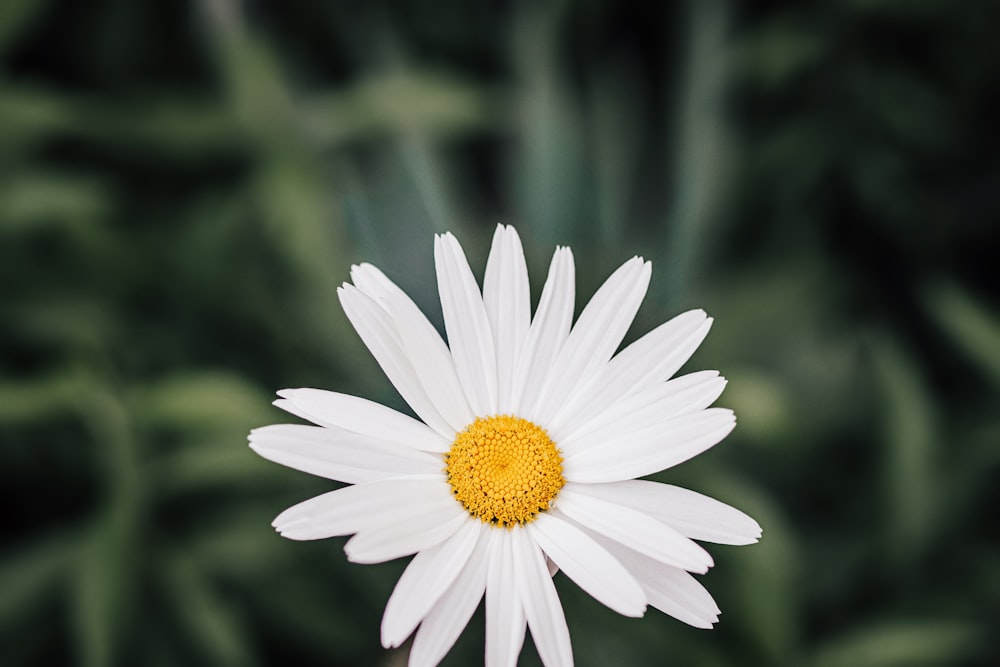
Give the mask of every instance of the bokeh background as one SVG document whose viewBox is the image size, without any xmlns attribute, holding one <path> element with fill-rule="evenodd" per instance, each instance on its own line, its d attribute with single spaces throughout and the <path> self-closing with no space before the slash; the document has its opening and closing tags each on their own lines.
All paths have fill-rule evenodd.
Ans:
<svg viewBox="0 0 1000 667">
<path fill-rule="evenodd" d="M 334 292 L 356 262 L 383 266 L 440 323 L 432 267 L 432 233 L 454 230 L 480 275 L 495 224 L 515 223 L 524 239 L 536 298 L 555 243 L 574 247 L 581 300 L 620 262 L 637 253 L 654 261 L 654 282 L 629 339 L 685 309 L 704 306 L 716 327 L 687 369 L 717 368 L 731 380 L 720 403 L 737 410 L 739 427 L 721 446 L 659 477 L 714 495 L 759 518 L 765 538 L 755 547 L 711 547 L 718 565 L 703 579 L 724 611 L 715 631 L 697 631 L 652 610 L 641 620 L 621 619 L 557 576 L 579 665 L 872 667 L 1000 664 L 1000 490 L 1000 305 L 995 287 L 1000 235 L 1000 2 L 919 0 L 611 2 L 410 2 L 4 0 L 0 5 L 0 470 L 0 661 L 5 665 L 398 665 L 406 656 L 378 646 L 379 616 L 404 562 L 362 567 L 345 562 L 342 538 L 302 544 L 282 540 L 268 524 L 280 510 L 335 485 L 255 458 L 244 441 L 250 428 L 287 419 L 268 403 L 279 387 L 312 386 L 354 393 L 406 409 L 345 321 Z M 482 664 L 481 610 L 444 664 Z M 539 663 L 529 640 L 521 664 Z"/>
</svg>

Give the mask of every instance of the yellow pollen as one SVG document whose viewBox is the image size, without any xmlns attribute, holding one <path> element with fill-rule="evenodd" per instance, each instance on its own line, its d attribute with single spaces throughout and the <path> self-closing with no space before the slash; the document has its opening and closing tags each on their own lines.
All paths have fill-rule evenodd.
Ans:
<svg viewBox="0 0 1000 667">
<path fill-rule="evenodd" d="M 538 513 L 547 509 L 565 483 L 562 473 L 562 458 L 556 446 L 543 429 L 528 420 L 508 415 L 478 418 L 457 436 L 446 457 L 446 472 L 455 497 L 474 516 L 488 523 L 507 527 L 533 520 Z"/>
</svg>

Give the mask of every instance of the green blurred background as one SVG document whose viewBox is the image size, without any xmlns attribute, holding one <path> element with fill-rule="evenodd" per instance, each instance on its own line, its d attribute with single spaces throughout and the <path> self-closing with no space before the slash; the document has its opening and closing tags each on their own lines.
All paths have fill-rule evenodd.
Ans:
<svg viewBox="0 0 1000 667">
<path fill-rule="evenodd" d="M 741 423 L 723 445 L 659 477 L 720 497 L 751 513 L 764 526 L 764 540 L 752 548 L 712 547 L 718 566 L 703 578 L 724 612 L 715 631 L 697 631 L 651 610 L 643 620 L 621 619 L 557 576 L 579 665 L 798 665 L 825 667 L 1000 664 L 1000 531 L 994 510 L 1000 503 L 1000 306 L 994 286 L 1000 230 L 1000 3 L 991 1 L 647 2 L 315 2 L 2 0 L 0 14 L 0 497 L 6 520 L 0 539 L 0 662 L 5 665 L 398 665 L 406 655 L 378 647 L 381 610 L 404 562 L 362 567 L 345 562 L 342 538 L 304 544 L 282 540 L 268 524 L 279 511 L 334 485 L 257 459 L 245 444 L 248 429 L 287 418 L 268 403 L 279 387 L 312 386 L 355 393 L 405 409 L 345 320 L 334 293 L 354 262 L 372 261 L 398 280 L 438 323 L 431 233 L 454 230 L 480 276 L 494 225 L 514 223 L 524 239 L 536 297 L 555 243 L 574 247 L 581 299 L 625 258 L 638 253 L 654 261 L 654 283 L 629 338 L 690 307 L 705 307 L 717 326 L 688 369 L 717 368 L 732 380 L 720 403 L 735 409 Z M 444 664 L 482 664 L 481 611 Z M 521 664 L 539 662 L 528 641 Z"/>
</svg>

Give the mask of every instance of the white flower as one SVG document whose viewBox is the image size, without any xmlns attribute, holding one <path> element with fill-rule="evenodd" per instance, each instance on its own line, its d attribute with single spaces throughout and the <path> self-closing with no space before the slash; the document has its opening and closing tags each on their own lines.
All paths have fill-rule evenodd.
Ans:
<svg viewBox="0 0 1000 667">
<path fill-rule="evenodd" d="M 285 538 L 304 540 L 354 534 L 344 548 L 351 562 L 375 563 L 415 554 L 387 603 L 381 630 L 383 646 L 397 647 L 416 630 L 409 664 L 435 665 L 450 649 L 486 593 L 486 665 L 515 665 L 528 627 L 546 666 L 573 664 L 569 633 L 552 578 L 558 569 L 596 599 L 621 614 L 637 617 L 650 605 L 692 626 L 708 628 L 719 618 L 712 596 L 688 573 L 705 573 L 714 561 L 693 539 L 725 544 L 749 544 L 760 538 L 760 526 L 745 514 L 714 499 L 675 486 L 638 479 L 682 462 L 720 442 L 736 424 L 731 410 L 709 407 L 722 392 L 726 380 L 710 370 L 670 379 L 707 335 L 712 321 L 700 309 L 680 314 L 614 355 L 635 315 L 650 280 L 651 264 L 635 256 L 611 274 L 571 326 L 574 304 L 574 263 L 569 248 L 556 248 L 535 315 L 531 317 L 528 277 L 519 237 L 513 228 L 500 226 L 495 233 L 481 292 L 457 240 L 449 233 L 434 238 L 436 271 L 449 347 L 414 303 L 373 265 L 356 265 L 338 294 L 347 316 L 391 382 L 422 421 L 358 397 L 313 389 L 285 389 L 274 404 L 317 425 L 269 425 L 250 433 L 251 447 L 264 458 L 349 485 L 284 510 L 272 523 Z"/>
</svg>

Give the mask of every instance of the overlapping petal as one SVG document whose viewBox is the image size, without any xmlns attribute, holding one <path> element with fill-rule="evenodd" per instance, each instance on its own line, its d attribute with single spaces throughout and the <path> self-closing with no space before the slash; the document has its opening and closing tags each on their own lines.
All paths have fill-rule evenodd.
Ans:
<svg viewBox="0 0 1000 667">
<path fill-rule="evenodd" d="M 519 526 L 510 531 L 514 558 L 514 579 L 523 604 L 527 623 L 544 665 L 571 665 L 573 661 L 569 632 L 559 599 L 546 564 L 545 556 L 523 528 Z"/>
<path fill-rule="evenodd" d="M 676 417 L 666 422 L 635 431 L 628 430 L 598 446 L 579 452 L 567 453 L 564 462 L 564 476 L 569 481 L 585 483 L 608 482 L 639 478 L 660 471 L 687 460 L 720 442 L 735 427 L 735 417 L 730 409 L 712 408 Z"/>
<path fill-rule="evenodd" d="M 391 316 L 379 303 L 356 287 L 345 283 L 337 291 L 346 315 L 381 368 L 405 401 L 424 422 L 446 438 L 453 437 L 457 429 L 445 418 L 436 402 L 424 386 L 398 333 L 396 325 Z"/>
<path fill-rule="evenodd" d="M 421 422 L 380 404 L 358 397 L 335 392 L 306 388 L 281 390 L 277 394 L 283 398 L 275 401 L 275 405 L 291 413 L 323 426 L 338 428 L 403 446 L 431 452 L 445 452 L 451 446 L 451 441 Z"/>
<path fill-rule="evenodd" d="M 441 462 L 439 457 L 394 443 L 336 428 L 301 425 L 273 425 L 254 429 L 249 436 L 250 446 L 262 457 L 304 472 L 351 484 L 380 480 L 403 475 L 424 474 L 429 475 L 440 474 Z"/>
<path fill-rule="evenodd" d="M 622 615 L 636 617 L 642 616 L 646 606 L 646 598 L 639 585 L 628 571 L 592 538 L 560 515 L 558 511 L 539 514 L 534 522 L 527 524 L 528 533 L 550 559 L 572 580 L 594 598 Z"/>
<path fill-rule="evenodd" d="M 666 567 L 658 561 L 638 553 L 602 536 L 595 535 L 595 539 L 603 546 L 633 574 L 645 593 L 650 605 L 675 618 L 695 627 L 707 629 L 717 622 L 720 611 L 714 600 L 705 588 L 689 573 L 679 568 Z"/>
<path fill-rule="evenodd" d="M 554 361 L 545 380 L 536 406 L 523 406 L 535 421 L 548 424 L 576 388 L 586 385 L 614 354 L 629 328 L 648 287 L 651 273 L 651 264 L 636 257 L 625 263 L 609 277 L 588 302 Z"/>
<path fill-rule="evenodd" d="M 273 525 L 282 535 L 291 539 L 305 540 L 352 534 L 364 530 L 374 530 L 381 526 L 394 524 L 401 519 L 419 519 L 420 515 L 439 510 L 451 510 L 456 504 L 451 497 L 450 488 L 442 475 L 438 479 L 394 478 L 349 486 L 317 496 L 289 508 L 274 518 Z"/>
<path fill-rule="evenodd" d="M 555 359 L 568 337 L 571 327 L 575 301 L 575 271 L 572 253 L 569 248 L 560 247 L 554 252 L 536 312 L 531 322 L 528 334 L 519 354 L 515 368 L 510 406 L 511 412 L 531 418 L 531 407 L 537 404 L 543 384 Z"/>
<path fill-rule="evenodd" d="M 486 667 L 515 667 L 526 634 L 526 620 L 518 588 L 515 582 L 514 559 L 511 531 L 503 529 L 493 531 L 493 542 L 487 576 L 486 601 Z"/>
<path fill-rule="evenodd" d="M 660 562 L 689 571 L 704 573 L 714 564 L 707 551 L 664 523 L 636 509 L 588 493 L 588 488 L 595 485 L 570 484 L 561 491 L 558 501 L 558 510 L 579 524 Z"/>
<path fill-rule="evenodd" d="M 387 603 L 383 618 L 381 634 L 382 645 L 387 648 L 399 646 L 412 632 L 454 582 L 467 563 L 475 548 L 483 528 L 483 523 L 467 517 L 461 528 L 448 539 L 434 547 L 422 551 L 413 558 L 399 579 Z"/>
<path fill-rule="evenodd" d="M 453 503 L 426 503 L 426 509 L 420 512 L 404 511 L 380 524 L 361 529 L 345 544 L 344 551 L 351 562 L 371 564 L 384 562 L 413 554 L 434 546 L 449 538 L 470 520 L 469 515 Z"/>
<path fill-rule="evenodd" d="M 573 392 L 549 424 L 550 431 L 557 434 L 562 432 L 566 426 L 614 407 L 618 403 L 646 390 L 656 387 L 672 376 L 687 361 L 703 340 L 711 327 L 712 321 L 702 310 L 692 310 L 677 316 L 634 342 L 612 358 L 593 378 L 591 382 Z"/>
<path fill-rule="evenodd" d="M 741 511 L 715 499 L 693 491 L 672 485 L 643 480 L 628 480 L 606 484 L 584 485 L 589 495 L 639 510 L 663 522 L 689 538 L 722 544 L 739 545 L 753 544 L 761 537 L 761 526 L 753 519 Z"/>
<path fill-rule="evenodd" d="M 708 628 L 718 620 L 718 605 L 689 572 L 706 572 L 713 558 L 695 540 L 746 545 L 760 538 L 760 525 L 739 510 L 687 489 L 636 479 L 678 464 L 718 443 L 736 424 L 732 411 L 711 407 L 727 383 L 713 370 L 672 378 L 706 336 L 713 321 L 700 309 L 680 314 L 617 353 L 650 283 L 651 264 L 636 256 L 617 269 L 589 300 L 574 325 L 575 265 L 569 248 L 556 248 L 534 317 L 531 313 L 527 268 L 520 239 L 513 228 L 500 225 L 495 231 L 481 291 L 458 241 L 449 233 L 435 237 L 435 266 L 448 344 L 405 292 L 371 264 L 352 266 L 351 283 L 337 290 L 346 314 L 387 376 L 420 420 L 357 397 L 310 389 L 285 389 L 274 404 L 317 425 L 271 425 L 251 432 L 251 446 L 262 456 L 297 469 L 352 484 L 290 507 L 273 521 L 281 535 L 302 540 L 352 534 L 344 549 L 353 562 L 375 563 L 415 554 L 390 597 L 382 623 L 382 645 L 395 648 L 416 632 L 409 659 L 411 667 L 436 664 L 452 646 L 485 595 L 487 666 L 515 666 L 528 628 L 546 667 L 573 664 L 569 633 L 552 577 L 559 570 L 602 604 L 626 616 L 642 616 L 648 604 L 694 627 Z M 456 502 L 445 470 L 455 436 L 474 421 L 507 413 L 531 421 L 551 436 L 563 458 L 563 485 L 548 507 L 523 524 L 496 527 Z"/>
<path fill-rule="evenodd" d="M 458 573 L 452 586 L 448 587 L 422 621 L 414 639 L 409 658 L 410 667 L 428 667 L 437 664 L 452 647 L 478 606 L 486 590 L 488 569 L 495 532 L 485 529 L 480 531 L 476 544 L 466 563 Z"/>
<path fill-rule="evenodd" d="M 561 448 L 567 455 L 580 453 L 605 444 L 612 440 L 658 425 L 669 428 L 669 422 L 682 415 L 700 412 L 712 404 L 726 387 L 726 380 L 713 371 L 704 371 L 677 378 L 668 382 L 655 385 L 644 391 L 618 401 L 609 408 L 582 419 L 572 432 L 559 438 L 558 432 L 553 433 Z"/>
</svg>

